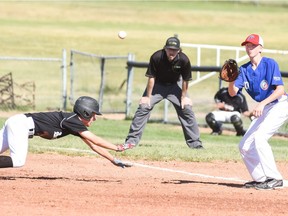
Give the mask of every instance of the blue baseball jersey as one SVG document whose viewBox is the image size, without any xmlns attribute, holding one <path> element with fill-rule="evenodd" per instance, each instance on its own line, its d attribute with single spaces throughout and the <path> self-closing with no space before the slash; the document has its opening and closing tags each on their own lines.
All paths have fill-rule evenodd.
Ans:
<svg viewBox="0 0 288 216">
<path fill-rule="evenodd" d="M 283 85 L 283 81 L 279 67 L 276 61 L 270 58 L 262 57 L 261 61 L 256 70 L 253 71 L 251 61 L 245 64 L 240 67 L 240 73 L 235 82 L 235 86 L 241 91 L 243 87 L 247 92 L 255 101 L 260 102 L 270 96 L 273 92 L 276 86 Z"/>
</svg>

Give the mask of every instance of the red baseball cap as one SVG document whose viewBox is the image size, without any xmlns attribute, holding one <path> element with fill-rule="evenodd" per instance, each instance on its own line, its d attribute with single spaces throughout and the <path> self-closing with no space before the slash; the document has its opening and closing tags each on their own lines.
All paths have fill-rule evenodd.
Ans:
<svg viewBox="0 0 288 216">
<path fill-rule="evenodd" d="M 260 46 L 264 47 L 264 42 L 261 36 L 257 34 L 252 34 L 248 36 L 245 41 L 241 43 L 241 46 L 243 46 L 247 44 L 247 43 L 251 43 L 255 45 L 262 45 Z"/>
</svg>

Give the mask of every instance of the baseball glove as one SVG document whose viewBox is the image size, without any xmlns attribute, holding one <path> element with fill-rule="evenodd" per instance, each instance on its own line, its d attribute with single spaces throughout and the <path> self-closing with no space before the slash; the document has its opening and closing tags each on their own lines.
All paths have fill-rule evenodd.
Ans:
<svg viewBox="0 0 288 216">
<path fill-rule="evenodd" d="M 125 150 L 134 148 L 136 145 L 131 143 L 125 143 L 121 145 L 117 145 L 117 150 L 115 151 L 120 152 L 125 151 Z"/>
<path fill-rule="evenodd" d="M 220 74 L 220 79 L 227 82 L 231 82 L 235 81 L 239 74 L 239 70 L 237 62 L 233 59 L 230 59 L 226 60 L 221 69 Z"/>
</svg>

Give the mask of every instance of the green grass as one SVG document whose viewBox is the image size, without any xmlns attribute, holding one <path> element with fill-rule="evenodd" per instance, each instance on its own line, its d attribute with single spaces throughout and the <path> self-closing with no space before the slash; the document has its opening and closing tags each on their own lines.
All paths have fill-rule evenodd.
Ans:
<svg viewBox="0 0 288 216">
<path fill-rule="evenodd" d="M 140 144 L 135 148 L 122 153 L 111 152 L 114 156 L 131 160 L 164 161 L 208 162 L 217 161 L 232 161 L 237 162 L 242 160 L 238 150 L 238 144 L 241 138 L 233 135 L 222 135 L 216 137 L 206 133 L 201 133 L 201 139 L 206 150 L 195 150 L 188 148 L 185 142 L 182 131 L 180 126 L 168 124 L 154 123 L 148 123 L 145 130 Z M 56 153 L 74 156 L 84 155 L 87 156 L 93 156 L 88 146 L 80 139 L 74 136 L 68 136 L 57 140 L 46 140 L 39 137 L 35 137 L 29 141 L 29 152 L 34 153 Z M 130 121 L 124 120 L 107 120 L 100 118 L 91 126 L 90 130 L 99 136 L 115 144 L 123 143 L 128 131 L 130 125 Z M 288 152 L 286 148 L 287 141 L 282 138 L 273 137 L 270 142 L 277 161 L 288 161 Z M 5 121 L 1 118 L 1 122 Z"/>
</svg>

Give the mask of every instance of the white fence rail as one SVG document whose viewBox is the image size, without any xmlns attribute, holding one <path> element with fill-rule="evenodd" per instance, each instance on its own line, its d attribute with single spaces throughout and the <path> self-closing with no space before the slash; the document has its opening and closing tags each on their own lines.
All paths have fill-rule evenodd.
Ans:
<svg viewBox="0 0 288 216">
<path fill-rule="evenodd" d="M 220 66 L 223 64 L 222 53 L 226 51 L 232 51 L 235 53 L 234 56 L 230 56 L 238 62 L 241 62 L 248 59 L 248 56 L 246 55 L 245 48 L 241 47 L 231 46 L 211 45 L 201 44 L 197 44 L 181 43 L 181 47 L 186 48 L 196 49 L 197 54 L 196 57 L 196 65 L 201 67 L 203 58 L 202 51 L 205 50 L 210 50 L 211 52 L 215 52 L 216 59 L 215 64 L 215 66 Z M 263 53 L 272 54 L 288 55 L 288 50 L 263 49 Z M 190 84 L 190 86 L 195 84 L 217 73 L 211 72 L 212 74 L 201 78 L 200 72 L 197 72 L 197 77 L 194 82 L 193 80 Z"/>
</svg>

